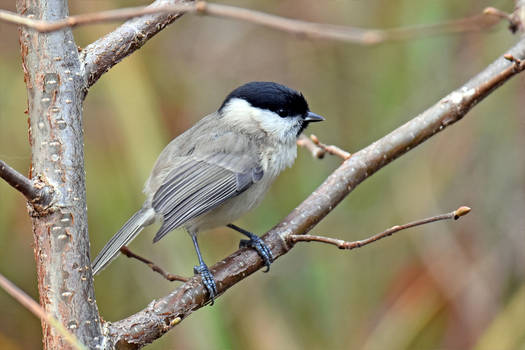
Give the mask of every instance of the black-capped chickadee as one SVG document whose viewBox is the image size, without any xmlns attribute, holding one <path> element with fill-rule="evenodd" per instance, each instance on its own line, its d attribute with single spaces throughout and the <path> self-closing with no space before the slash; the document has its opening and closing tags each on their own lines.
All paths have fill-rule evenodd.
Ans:
<svg viewBox="0 0 525 350">
<path fill-rule="evenodd" d="M 145 185 L 144 192 L 147 198 L 143 205 L 108 242 L 93 262 L 93 273 L 98 273 L 117 255 L 121 247 L 129 243 L 145 227 L 160 219 L 162 224 L 153 241 L 157 242 L 169 232 L 183 226 L 192 238 L 200 264 L 194 268 L 194 272 L 200 274 L 212 300 L 217 294 L 216 284 L 201 255 L 197 240 L 197 232 L 225 225 L 247 236 L 249 240 L 242 240 L 241 245 L 256 249 L 269 270 L 273 257 L 270 250 L 259 237 L 232 224 L 239 217 L 260 203 L 271 184 L 280 172 L 293 164 L 297 153 L 296 139 L 309 123 L 325 120 L 320 116 L 311 112 L 303 95 L 295 90 L 273 82 L 251 82 L 237 88 L 228 95 L 217 111 L 205 117 L 188 130 L 171 141 L 160 154 Z"/>
</svg>

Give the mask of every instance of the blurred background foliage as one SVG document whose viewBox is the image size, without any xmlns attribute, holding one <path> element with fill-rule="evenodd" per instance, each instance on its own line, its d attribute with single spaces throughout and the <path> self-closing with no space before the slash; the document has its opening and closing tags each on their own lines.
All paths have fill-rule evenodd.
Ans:
<svg viewBox="0 0 525 350">
<path fill-rule="evenodd" d="M 522 74 L 484 100 L 463 120 L 366 180 L 312 232 L 355 241 L 390 226 L 469 205 L 474 211 L 459 222 L 438 223 L 414 229 L 356 251 L 345 252 L 320 244 L 304 244 L 274 263 L 270 274 L 257 273 L 228 291 L 212 306 L 200 310 L 148 348 L 155 349 L 362 349 L 525 349 L 525 192 L 523 150 L 525 146 L 525 78 Z M 90 91 L 84 106 L 85 148 L 91 251 L 92 257 L 143 202 L 142 185 L 163 145 L 208 113 L 213 112 L 232 89 L 248 80 L 274 80 L 303 91 L 313 111 L 325 116 L 327 120 L 308 129 L 326 143 L 335 144 L 353 153 L 416 115 L 474 75 L 516 41 L 502 23 L 491 31 L 434 37 L 367 47 L 337 42 L 303 40 L 288 34 L 230 20 L 186 15 L 106 74 Z M 451 0 L 429 1 L 405 0 L 333 1 L 298 0 L 236 1 L 228 3 L 295 18 L 330 23 L 382 28 L 434 23 L 480 13 L 488 5 L 511 11 L 513 0 Z M 20 59 L 17 28 L 0 23 L 0 158 L 26 174 L 31 163 L 27 136 L 26 95 Z M 121 257 L 95 279 L 96 295 L 101 314 L 107 320 L 117 320 L 137 311 L 175 287 L 135 261 Z M 38 300 L 30 224 L 23 197 L 0 180 L 0 272 Z M 337 159 L 314 160 L 305 150 L 300 150 L 297 162 L 278 179 L 261 207 L 239 220 L 238 224 L 260 234 L 268 230 L 318 186 L 341 161 Z M 191 240 L 182 232 L 174 232 L 154 246 L 150 243 L 157 227 L 147 229 L 131 246 L 133 250 L 152 259 L 174 273 L 190 275 L 196 260 Z M 0 349 L 28 349 L 41 347 L 40 323 L 28 311 L 0 291 Z M 236 250 L 240 236 L 225 227 L 203 235 L 200 245 L 209 265 Z M 71 2 L 71 14 L 144 4 L 139 1 L 97 0 Z M 116 23 L 74 29 L 77 44 L 82 47 L 116 27 Z M 14 1 L 0 0 L 0 8 L 14 10 Z"/>
</svg>

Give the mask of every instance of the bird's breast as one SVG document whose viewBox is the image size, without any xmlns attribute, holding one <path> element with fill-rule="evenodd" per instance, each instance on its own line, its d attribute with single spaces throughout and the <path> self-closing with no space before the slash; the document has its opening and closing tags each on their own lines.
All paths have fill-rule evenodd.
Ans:
<svg viewBox="0 0 525 350">
<path fill-rule="evenodd" d="M 268 147 L 261 152 L 261 163 L 265 176 L 275 177 L 282 171 L 293 164 L 297 155 L 297 147 L 294 140 L 294 142 L 282 143 L 277 143 Z"/>
</svg>

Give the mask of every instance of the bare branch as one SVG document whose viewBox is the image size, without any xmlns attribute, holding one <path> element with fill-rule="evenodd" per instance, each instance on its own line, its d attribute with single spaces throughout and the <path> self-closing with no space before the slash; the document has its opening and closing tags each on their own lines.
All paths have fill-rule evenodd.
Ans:
<svg viewBox="0 0 525 350">
<path fill-rule="evenodd" d="M 297 145 L 303 147 L 307 148 L 311 153 L 314 158 L 323 159 L 326 153 L 337 156 L 345 160 L 349 159 L 352 155 L 348 152 L 343 150 L 336 146 L 332 145 L 326 145 L 320 142 L 316 135 L 311 134 L 309 138 L 302 134 L 297 141 Z"/>
<path fill-rule="evenodd" d="M 483 14 L 457 20 L 448 21 L 441 23 L 383 30 L 310 22 L 282 17 L 248 9 L 202 1 L 192 2 L 184 0 L 156 0 L 152 5 L 145 7 L 133 7 L 72 16 L 54 21 L 47 21 L 35 19 L 4 10 L 0 10 L 0 20 L 24 26 L 42 32 L 56 31 L 64 28 L 127 19 L 142 16 L 129 21 L 89 46 L 84 50 L 81 57 L 84 62 L 86 85 L 90 86 L 106 71 L 132 52 L 143 46 L 145 42 L 185 13 L 215 16 L 249 22 L 312 39 L 326 39 L 343 41 L 364 45 L 372 45 L 393 40 L 405 40 L 443 34 L 482 30 L 492 27 L 503 19 L 512 21 L 510 16 L 503 16 L 501 11 L 491 8 L 485 10 Z"/>
<path fill-rule="evenodd" d="M 326 151 L 322 148 L 317 145 L 309 138 L 305 135 L 301 134 L 297 140 L 297 144 L 299 147 L 303 147 L 307 149 L 312 155 L 315 158 L 321 159 L 325 157 Z"/>
<path fill-rule="evenodd" d="M 245 21 L 314 39 L 327 39 L 344 41 L 367 45 L 380 43 L 389 40 L 401 40 L 432 35 L 482 30 L 493 26 L 503 19 L 510 20 L 509 16 L 501 16 L 503 12 L 490 7 L 483 14 L 456 20 L 430 25 L 425 25 L 385 30 L 373 29 L 366 29 L 354 27 L 311 22 L 287 18 L 253 10 L 202 1 L 152 7 L 131 7 L 72 16 L 53 22 L 32 19 L 6 10 L 0 10 L 0 20 L 6 22 L 29 27 L 41 32 L 47 32 L 56 31 L 66 27 L 70 27 L 122 20 L 145 15 L 165 13 L 171 14 L 188 13 L 221 17 Z"/>
<path fill-rule="evenodd" d="M 124 8 L 70 16 L 59 20 L 53 21 L 39 20 L 20 15 L 16 13 L 5 10 L 0 10 L 0 20 L 10 23 L 17 24 L 30 28 L 43 33 L 57 31 L 64 28 L 71 27 L 117 21 L 150 14 L 182 12 L 194 12 L 196 6 L 189 4 L 169 5 L 158 7 L 136 7 Z"/>
<path fill-rule="evenodd" d="M 376 44 L 388 40 L 399 40 L 430 35 L 478 30 L 493 26 L 503 18 L 509 20 L 509 16 L 501 16 L 503 12 L 493 8 L 489 8 L 483 13 L 490 16 L 478 15 L 458 20 L 449 21 L 437 24 L 387 30 L 364 29 L 360 28 L 319 23 L 290 19 L 253 10 L 226 5 L 210 3 L 203 1 L 196 2 L 161 6 L 157 7 L 131 7 L 72 16 L 53 22 L 32 19 L 6 10 L 0 10 L 0 21 L 16 24 L 35 29 L 40 32 L 47 32 L 56 31 L 66 27 L 72 27 L 121 20 L 150 14 L 169 13 L 194 13 L 240 20 L 245 21 L 304 36 L 310 38 L 319 38 L 346 41 L 364 44 Z"/>
<path fill-rule="evenodd" d="M 183 12 L 195 5 L 184 0 L 156 0 L 150 6 L 138 8 L 113 10 L 109 12 L 116 14 L 134 14 L 134 16 L 150 11 L 150 14 L 129 20 L 113 31 L 84 48 L 80 54 L 80 58 L 82 65 L 85 84 L 88 89 L 106 72 L 112 67 L 130 54 L 139 49 L 151 38 L 162 30 L 167 26 L 182 16 Z"/>
<path fill-rule="evenodd" d="M 175 281 L 188 282 L 189 278 L 169 273 L 164 270 L 159 266 L 147 259 L 132 252 L 127 246 L 123 246 L 120 250 L 120 252 L 129 258 L 133 258 L 138 260 L 144 263 L 152 269 L 153 271 L 158 273 L 163 276 L 166 280 L 171 281 Z"/>
<path fill-rule="evenodd" d="M 443 98 L 422 113 L 374 143 L 354 154 L 332 173 L 325 182 L 283 220 L 262 237 L 264 241 L 270 248 L 275 259 L 286 253 L 295 246 L 288 241 L 287 236 L 307 233 L 359 184 L 380 169 L 462 118 L 470 109 L 513 76 L 522 71 L 523 67 L 507 60 L 501 56 L 483 71 L 461 87 Z M 120 321 L 107 324 L 110 341 L 119 348 L 139 348 L 161 336 L 193 312 L 209 302 L 207 293 L 201 282 L 200 277 L 195 276 L 168 295 L 154 301 L 143 310 Z M 213 266 L 211 270 L 217 283 L 219 293 L 223 293 L 229 288 L 264 266 L 263 261 L 254 250 L 244 248 L 239 250 Z M 525 37 L 506 54 L 520 60 L 525 60 Z"/>
<path fill-rule="evenodd" d="M 357 248 L 367 245 L 381 239 L 392 235 L 397 232 L 410 228 L 439 221 L 452 219 L 456 220 L 470 212 L 471 208 L 463 206 L 456 210 L 448 213 L 427 218 L 402 225 L 396 225 L 380 233 L 374 235 L 366 239 L 352 242 L 318 235 L 289 235 L 288 237 L 289 241 L 293 244 L 297 242 L 319 242 L 334 245 L 341 249 L 351 250 Z"/>
<path fill-rule="evenodd" d="M 488 7 L 484 9 L 483 13 L 491 16 L 498 17 L 502 19 L 507 20 L 509 24 L 508 28 L 512 33 L 516 33 L 518 30 L 522 30 L 523 27 L 522 22 L 522 16 L 523 10 L 518 3 L 514 12 L 510 14 L 500 10 L 492 7 Z"/>
<path fill-rule="evenodd" d="M 147 7 L 127 8 L 69 17 L 63 23 L 53 24 L 52 29 L 56 30 L 57 26 L 89 24 L 104 21 L 110 21 L 142 15 L 143 17 L 135 18 L 125 23 L 114 31 L 86 47 L 81 53 L 81 60 L 83 64 L 86 87 L 92 86 L 102 75 L 128 55 L 143 46 L 148 40 L 185 13 L 205 15 L 221 17 L 253 23 L 294 34 L 305 38 L 339 40 L 364 45 L 372 45 L 391 40 L 404 40 L 435 35 L 487 29 L 497 24 L 502 19 L 499 15 L 492 16 L 491 12 L 463 19 L 455 20 L 432 25 L 425 25 L 402 28 L 395 28 L 386 30 L 370 29 L 310 22 L 282 17 L 248 9 L 225 5 L 208 3 L 203 1 L 191 2 L 183 0 L 156 0 L 153 4 Z"/>
<path fill-rule="evenodd" d="M 4 161 L 0 160 L 0 177 L 4 179 L 7 183 L 20 192 L 26 197 L 28 201 L 32 202 L 40 199 L 41 191 L 33 185 L 32 181 L 5 163 Z"/>
<path fill-rule="evenodd" d="M 515 3 L 515 7 L 514 11 L 511 16 L 510 24 L 510 28 L 511 30 L 515 29 L 517 31 L 523 31 L 525 22 L 525 1 L 523 0 L 516 0 Z M 514 29 L 513 27 L 514 24 Z"/>
<path fill-rule="evenodd" d="M 87 348 L 72 334 L 55 318 L 49 314 L 36 302 L 29 296 L 1 274 L 0 275 L 0 285 L 6 292 L 42 321 L 47 323 L 54 328 L 72 345 L 74 349 L 81 350 L 87 350 Z"/>
</svg>

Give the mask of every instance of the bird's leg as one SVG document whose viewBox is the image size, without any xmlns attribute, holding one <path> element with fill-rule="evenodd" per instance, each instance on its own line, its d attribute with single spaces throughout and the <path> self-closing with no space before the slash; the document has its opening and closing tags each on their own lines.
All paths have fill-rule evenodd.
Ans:
<svg viewBox="0 0 525 350">
<path fill-rule="evenodd" d="M 250 247 L 255 249 L 263 260 L 266 266 L 266 270 L 263 272 L 268 272 L 270 268 L 270 264 L 272 263 L 274 259 L 271 251 L 269 247 L 263 242 L 261 238 L 256 235 L 245 230 L 233 224 L 229 224 L 226 226 L 248 237 L 248 240 L 241 240 L 238 247 Z"/>
<path fill-rule="evenodd" d="M 194 266 L 194 273 L 200 275 L 205 286 L 210 296 L 211 301 L 211 305 L 213 305 L 215 296 L 218 294 L 216 284 L 214 279 L 206 264 L 204 262 L 200 250 L 197 240 L 197 235 L 193 233 L 191 235 L 196 252 L 198 257 L 199 265 Z"/>
</svg>

